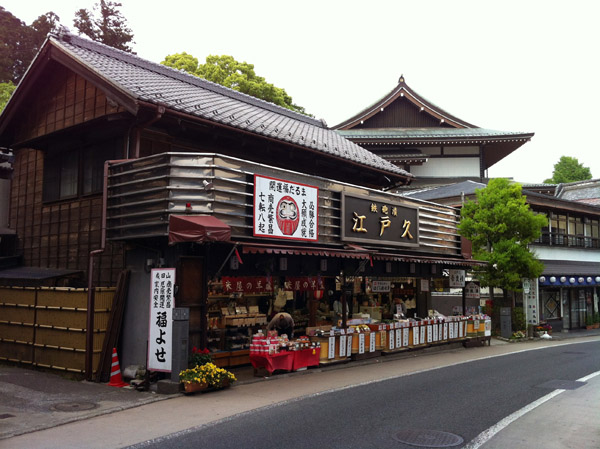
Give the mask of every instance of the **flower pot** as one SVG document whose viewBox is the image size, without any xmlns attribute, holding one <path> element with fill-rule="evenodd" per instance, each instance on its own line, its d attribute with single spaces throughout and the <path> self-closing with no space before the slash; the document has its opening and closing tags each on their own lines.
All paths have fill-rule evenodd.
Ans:
<svg viewBox="0 0 600 449">
<path fill-rule="evenodd" d="M 186 394 L 191 394 L 193 393 L 202 391 L 207 389 L 208 385 L 204 383 L 200 383 L 194 382 L 192 383 L 184 383 L 184 389 Z"/>
</svg>

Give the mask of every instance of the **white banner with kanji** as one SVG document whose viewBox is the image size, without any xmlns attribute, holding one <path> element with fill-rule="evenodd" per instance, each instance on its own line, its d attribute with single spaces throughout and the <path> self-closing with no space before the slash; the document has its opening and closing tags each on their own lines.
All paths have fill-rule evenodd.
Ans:
<svg viewBox="0 0 600 449">
<path fill-rule="evenodd" d="M 167 268 L 165 269 L 152 269 L 151 274 L 150 305 L 149 339 L 148 342 L 148 369 L 154 371 L 171 372 L 172 350 L 172 313 L 174 306 L 175 268 Z"/>
</svg>

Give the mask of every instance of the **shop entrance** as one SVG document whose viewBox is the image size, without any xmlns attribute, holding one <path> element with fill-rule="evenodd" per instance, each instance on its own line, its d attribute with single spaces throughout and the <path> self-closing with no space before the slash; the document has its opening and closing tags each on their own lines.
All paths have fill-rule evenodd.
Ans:
<svg viewBox="0 0 600 449">
<path fill-rule="evenodd" d="M 562 292 L 563 316 L 563 327 L 567 329 L 577 329 L 585 326 L 586 302 L 585 289 L 563 289 Z"/>
<path fill-rule="evenodd" d="M 190 309 L 189 322 L 190 347 L 197 347 L 202 348 L 206 347 L 206 311 L 207 305 L 206 290 L 205 259 L 202 257 L 180 257 L 176 281 L 179 287 L 179 289 L 176 300 L 176 307 L 186 307 Z"/>
</svg>

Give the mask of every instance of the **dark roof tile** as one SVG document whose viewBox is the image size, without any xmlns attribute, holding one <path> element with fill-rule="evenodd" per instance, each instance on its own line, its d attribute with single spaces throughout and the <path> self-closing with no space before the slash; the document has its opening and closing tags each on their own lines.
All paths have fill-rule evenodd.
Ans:
<svg viewBox="0 0 600 449">
<path fill-rule="evenodd" d="M 380 170 L 402 176 L 413 177 L 409 173 L 340 136 L 334 131 L 327 128 L 323 121 L 309 117 L 174 69 L 145 60 L 137 56 L 73 35 L 65 33 L 50 38 L 53 44 L 59 47 L 118 89 L 126 93 L 135 100 L 157 104 L 198 117 L 295 144 Z"/>
</svg>

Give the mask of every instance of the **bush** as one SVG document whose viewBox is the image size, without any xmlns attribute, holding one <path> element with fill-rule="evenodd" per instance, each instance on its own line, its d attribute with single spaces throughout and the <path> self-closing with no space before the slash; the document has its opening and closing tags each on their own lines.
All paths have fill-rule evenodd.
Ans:
<svg viewBox="0 0 600 449">
<path fill-rule="evenodd" d="M 517 331 L 522 330 L 527 328 L 526 317 L 524 311 L 522 307 L 515 307 L 512 311 L 512 330 Z"/>
</svg>

